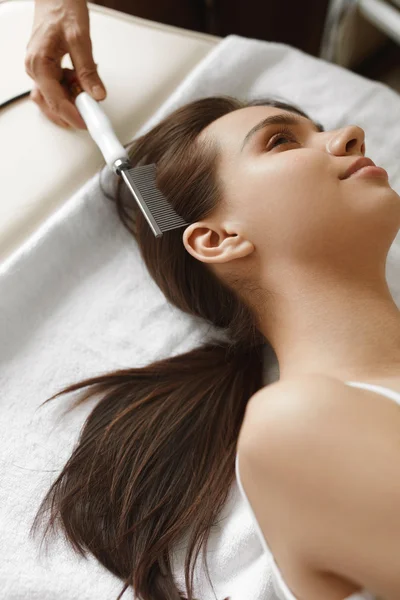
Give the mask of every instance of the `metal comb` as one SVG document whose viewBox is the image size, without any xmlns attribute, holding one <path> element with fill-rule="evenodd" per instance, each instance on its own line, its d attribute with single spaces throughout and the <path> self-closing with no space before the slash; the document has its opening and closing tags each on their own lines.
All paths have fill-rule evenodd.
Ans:
<svg viewBox="0 0 400 600">
<path fill-rule="evenodd" d="M 156 164 L 132 167 L 128 153 L 119 141 L 108 118 L 99 105 L 90 95 L 83 91 L 76 79 L 69 77 L 68 86 L 70 93 L 74 97 L 76 106 L 86 125 L 89 133 L 99 148 L 108 166 L 118 175 L 122 177 L 147 221 L 155 237 L 161 237 L 164 232 L 189 225 L 186 221 L 175 211 L 156 185 Z"/>
<path fill-rule="evenodd" d="M 114 164 L 114 171 L 122 177 L 135 199 L 155 236 L 160 238 L 164 232 L 189 225 L 184 219 L 173 209 L 168 201 L 157 187 L 155 182 L 156 176 L 156 166 L 154 163 L 132 168 L 130 164 L 117 159 Z"/>
</svg>

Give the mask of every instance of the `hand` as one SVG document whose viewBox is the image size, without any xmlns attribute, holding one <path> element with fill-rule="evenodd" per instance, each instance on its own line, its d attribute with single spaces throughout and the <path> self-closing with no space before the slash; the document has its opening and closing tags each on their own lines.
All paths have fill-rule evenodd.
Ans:
<svg viewBox="0 0 400 600">
<path fill-rule="evenodd" d="M 86 129 L 85 123 L 80 115 L 68 90 L 61 82 L 65 73 L 61 66 L 61 59 L 68 52 L 70 56 L 74 67 L 74 73 L 83 89 L 87 92 L 96 100 L 103 100 L 106 96 L 105 87 L 97 73 L 97 67 L 93 59 L 89 23 L 89 12 L 85 0 L 36 0 L 33 27 L 31 37 L 27 46 L 25 61 L 25 69 L 28 75 L 35 81 L 36 85 L 31 92 L 30 97 L 50 120 L 64 128 L 72 128 Z M 97 94 L 92 90 L 95 85 L 100 85 L 100 90 Z"/>
</svg>

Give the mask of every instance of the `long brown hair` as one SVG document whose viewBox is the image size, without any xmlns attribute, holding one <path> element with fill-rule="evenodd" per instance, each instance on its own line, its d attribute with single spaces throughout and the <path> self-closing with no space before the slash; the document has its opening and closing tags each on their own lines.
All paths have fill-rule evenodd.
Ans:
<svg viewBox="0 0 400 600">
<path fill-rule="evenodd" d="M 43 541 L 59 527 L 74 550 L 83 556 L 90 552 L 110 571 L 125 583 L 118 599 L 131 585 L 140 600 L 172 600 L 193 599 L 193 580 L 195 563 L 203 544 L 207 547 L 208 537 L 234 481 L 236 448 L 247 402 L 263 385 L 263 345 L 269 344 L 258 329 L 255 312 L 242 298 L 241 286 L 252 286 L 257 293 L 257 283 L 250 280 L 229 285 L 221 281 L 208 267 L 187 252 L 182 241 L 183 228 L 168 232 L 156 239 L 120 179 L 115 198 L 117 210 L 123 224 L 135 236 L 143 259 L 151 275 L 168 300 L 178 308 L 224 330 L 228 341 L 213 340 L 189 352 L 152 363 L 146 367 L 123 369 L 93 377 L 69 386 L 45 401 L 42 405 L 62 394 L 92 386 L 69 410 L 100 392 L 101 398 L 86 420 L 73 453 L 42 501 L 30 531 L 35 536 L 46 511 L 50 513 Z M 223 115 L 244 107 L 262 105 L 277 107 L 308 117 L 304 112 L 290 104 L 269 98 L 245 102 L 226 96 L 201 99 L 181 107 L 127 147 L 133 165 L 157 163 L 157 185 L 177 212 L 189 223 L 204 219 L 221 203 L 221 190 L 217 179 L 218 151 L 216 147 L 198 141 L 197 137 L 206 126 Z M 185 565 L 185 592 L 178 588 L 171 569 L 171 552 L 184 534 L 189 534 Z"/>
</svg>

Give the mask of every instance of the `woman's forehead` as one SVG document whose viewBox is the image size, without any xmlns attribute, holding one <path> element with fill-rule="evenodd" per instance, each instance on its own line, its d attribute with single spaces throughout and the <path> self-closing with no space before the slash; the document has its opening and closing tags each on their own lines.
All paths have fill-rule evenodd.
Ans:
<svg viewBox="0 0 400 600">
<path fill-rule="evenodd" d="M 284 112 L 282 109 L 270 106 L 255 106 L 253 107 L 247 107 L 235 110 L 217 119 L 208 125 L 203 131 L 206 137 L 210 136 L 219 141 L 223 141 L 226 137 L 230 138 L 233 136 L 237 141 L 242 134 L 243 138 L 251 128 L 258 123 L 261 119 Z"/>
</svg>

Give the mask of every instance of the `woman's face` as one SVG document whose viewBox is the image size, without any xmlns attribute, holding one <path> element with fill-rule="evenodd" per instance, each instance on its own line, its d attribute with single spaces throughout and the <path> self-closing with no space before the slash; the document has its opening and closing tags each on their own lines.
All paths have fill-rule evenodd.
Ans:
<svg viewBox="0 0 400 600">
<path fill-rule="evenodd" d="M 370 244 L 372 234 L 376 240 L 383 222 L 393 230 L 400 226 L 400 198 L 390 186 L 387 176 L 375 177 L 360 175 L 343 179 L 344 174 L 354 161 L 365 155 L 364 131 L 360 127 L 352 125 L 323 133 L 311 120 L 294 113 L 266 105 L 236 110 L 211 123 L 200 135 L 200 141 L 210 139 L 217 143 L 219 151 L 218 175 L 224 200 L 212 217 L 203 221 L 203 229 L 194 224 L 185 231 L 184 242 L 187 249 L 197 258 L 205 262 L 225 262 L 241 256 L 238 247 L 240 238 L 248 240 L 267 258 L 289 256 L 308 263 L 315 258 L 350 251 L 352 247 L 364 240 Z M 264 127 L 259 124 L 267 118 L 280 116 L 297 120 L 292 124 L 270 124 Z M 217 233 L 207 238 L 204 223 Z M 284 126 L 289 132 L 279 133 Z M 208 252 L 212 244 L 214 252 Z"/>
</svg>

